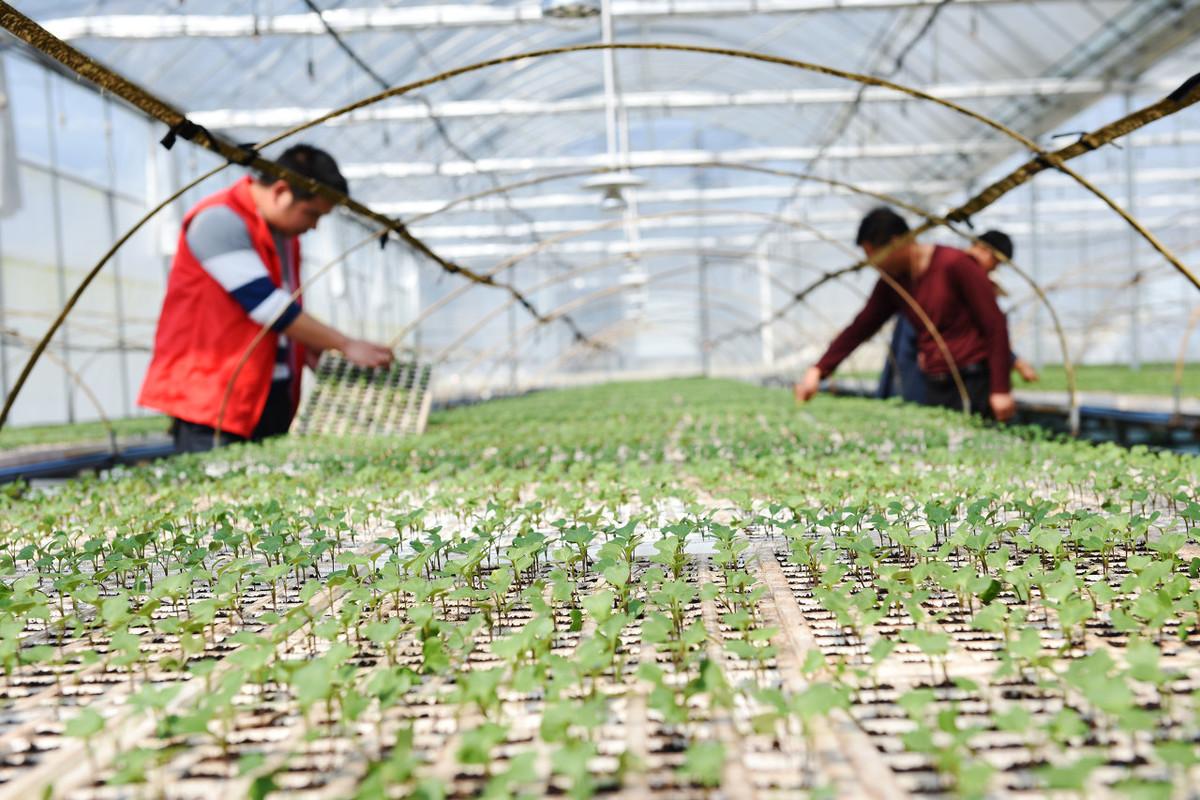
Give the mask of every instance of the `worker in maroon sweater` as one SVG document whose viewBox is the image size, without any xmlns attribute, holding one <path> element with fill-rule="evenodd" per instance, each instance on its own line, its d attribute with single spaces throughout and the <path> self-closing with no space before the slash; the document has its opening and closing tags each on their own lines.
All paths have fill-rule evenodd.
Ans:
<svg viewBox="0 0 1200 800">
<path fill-rule="evenodd" d="M 993 285 L 975 260 L 959 250 L 910 241 L 880 252 L 910 231 L 905 220 L 889 208 L 877 208 L 864 217 L 855 240 L 872 263 L 891 277 L 914 298 L 939 332 L 966 386 L 971 410 L 1004 421 L 1012 417 L 1015 407 L 1010 384 L 1010 349 L 1006 320 L 997 305 Z M 961 409 L 961 398 L 944 355 L 928 329 L 910 305 L 881 278 L 854 321 L 835 338 L 824 355 L 794 387 L 797 402 L 805 402 L 817 393 L 821 380 L 831 374 L 845 358 L 877 332 L 898 311 L 917 329 L 918 364 L 927 382 L 926 404 Z"/>
</svg>

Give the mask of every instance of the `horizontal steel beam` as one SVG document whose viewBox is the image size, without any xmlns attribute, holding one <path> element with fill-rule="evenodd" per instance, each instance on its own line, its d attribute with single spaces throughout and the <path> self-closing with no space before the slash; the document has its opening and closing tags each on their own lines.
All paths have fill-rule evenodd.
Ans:
<svg viewBox="0 0 1200 800">
<path fill-rule="evenodd" d="M 773 184 L 747 184 L 720 188 L 640 189 L 631 193 L 641 206 L 667 203 L 696 204 L 728 201 L 818 198 L 836 196 L 855 196 L 853 192 L 821 185 L 796 186 L 778 182 Z M 477 199 L 449 209 L 443 214 L 544 210 L 576 207 L 595 208 L 598 202 L 597 193 L 575 192 L 505 197 L 494 196 Z M 936 196 L 954 192 L 963 188 L 960 181 L 872 181 L 859 184 L 860 188 L 885 194 L 910 194 Z M 403 218 L 436 213 L 453 201 L 447 198 L 438 200 L 371 201 L 371 206 L 382 213 Z M 1139 170 L 1137 176 L 1138 185 L 1188 183 L 1200 181 L 1200 168 L 1160 168 Z M 1100 184 L 1119 182 L 1123 185 L 1126 178 L 1125 170 L 1088 173 L 1090 181 Z M 1053 173 L 1038 177 L 1039 185 L 1059 187 L 1078 185 L 1070 177 Z M 572 182 L 577 184 L 583 179 L 577 178 Z"/>
<path fill-rule="evenodd" d="M 701 150 L 653 150 L 635 151 L 623 158 L 622 166 L 634 169 L 662 166 L 685 166 L 717 162 L 746 163 L 806 161 L 819 156 L 824 160 L 893 159 L 948 155 L 1008 154 L 1015 149 L 1010 140 L 971 140 L 936 142 L 888 143 L 834 146 L 824 149 L 812 146 L 743 148 L 719 151 Z M 599 168 L 614 165 L 607 153 L 590 155 L 483 158 L 472 161 L 457 160 L 434 162 L 407 161 L 397 162 L 365 162 L 345 164 L 341 172 L 349 179 L 363 181 L 371 180 L 444 176 L 451 177 L 492 173 Z M 1127 142 L 1130 146 L 1141 147 L 1200 144 L 1200 131 L 1173 132 L 1133 136 Z"/>
<path fill-rule="evenodd" d="M 412 227 L 413 234 L 425 239 L 456 240 L 475 239 L 527 239 L 534 236 L 551 235 L 586 231 L 596 227 L 597 219 L 555 220 L 505 225 L 422 225 Z M 761 226 L 765 223 L 761 215 L 733 212 L 726 213 L 700 213 L 670 217 L 641 216 L 633 221 L 639 230 L 692 229 L 699 227 L 718 228 L 737 226 Z M 815 224 L 823 222 L 842 222 L 859 219 L 860 213 L 839 210 L 812 214 L 807 221 Z M 611 228 L 596 233 L 619 234 L 620 228 Z"/>
<path fill-rule="evenodd" d="M 604 95 L 555 100 L 500 98 L 433 103 L 379 104 L 333 120 L 330 125 L 349 125 L 378 122 L 416 122 L 437 119 L 511 117 L 601 113 L 606 109 Z M 761 90 L 732 93 L 676 90 L 624 93 L 620 102 L 626 110 L 676 111 L 682 110 L 838 104 L 854 102 L 860 89 L 852 88 Z M 1168 93 L 1183 83 L 1185 76 L 1137 84 L 1094 79 L 1043 78 L 926 85 L 921 90 L 943 99 L 957 101 L 979 99 L 1041 96 L 1091 95 L 1131 92 Z M 332 108 L 302 107 L 282 107 L 265 109 L 222 109 L 193 111 L 188 115 L 193 121 L 210 129 L 286 129 L 331 112 Z M 883 88 L 867 88 L 862 95 L 862 102 L 911 102 L 911 98 Z"/>
<path fill-rule="evenodd" d="M 780 182 L 773 184 L 749 184 L 718 188 L 640 189 L 632 192 L 639 204 L 715 202 L 760 199 L 813 198 L 853 194 L 822 185 L 796 186 Z M 494 196 L 477 199 L 452 208 L 445 214 L 559 209 L 570 207 L 596 207 L 600 196 L 595 192 L 562 192 L 527 196 L 513 196 L 507 199 Z M 887 181 L 865 182 L 860 185 L 865 189 L 884 193 L 913 192 L 929 195 L 952 192 L 961 188 L 960 182 L 948 181 Z M 449 199 L 433 200 L 383 201 L 384 193 L 379 193 L 380 201 L 371 204 L 383 213 L 403 218 L 435 213 L 453 201 Z M 561 183 L 579 185 L 585 179 L 577 176 L 574 180 L 566 179 Z"/>
<path fill-rule="evenodd" d="M 324 21 L 314 13 L 282 14 L 107 14 L 54 18 L 39 17 L 38 21 L 59 38 L 153 39 L 195 37 L 324 36 L 327 32 L 326 25 L 339 34 L 538 24 L 565 24 L 547 15 L 538 1 L 506 6 L 476 3 L 416 6 L 340 8 L 324 11 Z M 617 20 L 643 21 L 666 17 L 719 17 L 857 11 L 887 11 L 937 7 L 942 0 L 613 0 L 612 13 Z M 1028 5 L 1032 0 L 958 0 L 957 6 Z M 1039 0 L 1046 4 L 1056 0 Z"/>
<path fill-rule="evenodd" d="M 805 161 L 818 156 L 828 160 L 892 159 L 952 154 L 971 155 L 1012 152 L 1011 142 L 975 141 L 905 143 L 835 146 L 823 150 L 815 146 L 792 147 L 766 147 L 722 150 L 657 150 L 635 151 L 621 158 L 621 166 L 634 169 L 662 166 L 684 166 L 724 161 L 746 163 Z M 432 162 L 406 161 L 349 163 L 342 168 L 345 177 L 352 180 L 369 180 L 444 176 L 453 177 L 491 173 L 520 172 L 616 167 L 611 155 L 599 153 L 590 155 L 509 157 Z"/>
<path fill-rule="evenodd" d="M 535 223 L 452 225 L 418 225 L 411 228 L 414 234 L 425 240 L 522 239 L 585 231 L 596 226 L 596 219 L 541 220 Z M 645 216 L 634 220 L 639 230 L 714 228 L 749 226 L 758 227 L 764 225 L 762 215 L 730 211 L 726 213 L 699 213 L 674 217 Z M 1109 207 L 1096 197 L 1038 202 L 1038 214 L 1059 213 L 1063 214 L 1104 213 Z M 1137 199 L 1138 210 L 1183 210 L 1200 207 L 1200 196 L 1192 194 L 1143 195 Z M 801 221 L 814 225 L 845 223 L 850 226 L 861 218 L 860 210 L 848 208 L 812 212 Z M 993 220 L 1003 218 L 1026 219 L 1029 209 L 1023 204 L 999 204 L 988 210 L 988 218 Z"/>
<path fill-rule="evenodd" d="M 643 238 L 636 244 L 623 240 L 576 239 L 563 242 L 546 251 L 558 256 L 573 255 L 603 255 L 614 256 L 690 248 L 711 249 L 751 248 L 761 243 L 760 233 L 733 236 L 665 237 Z M 1056 234 L 1069 235 L 1111 233 L 1127 230 L 1127 223 L 1114 215 L 1108 218 L 1091 215 L 1084 219 L 1039 222 L 1038 233 L 1043 237 Z M 528 251 L 529 242 L 498 242 L 443 245 L 438 247 L 439 254 L 456 260 L 505 258 Z M 1151 229 L 1181 229 L 1200 225 L 1200 214 L 1180 216 L 1177 212 L 1166 216 L 1144 217 L 1141 222 Z M 848 214 L 845 221 L 822 226 L 823 233 L 851 244 L 858 220 L 857 216 Z M 1017 217 L 1012 223 L 1003 225 L 1005 231 L 1015 238 L 1027 236 L 1031 231 L 1028 222 Z M 788 231 L 786 238 L 788 242 L 805 243 L 822 242 L 818 236 L 804 231 Z M 980 224 L 987 224 L 982 218 Z"/>
<path fill-rule="evenodd" d="M 597 240 L 572 240 L 556 245 L 551 252 L 558 255 L 604 255 L 608 256 L 631 255 L 668 250 L 676 251 L 691 248 L 703 250 L 710 249 L 737 249 L 754 247 L 760 237 L 756 235 L 687 237 L 671 238 L 666 237 L 643 240 L 635 244 L 624 240 L 603 241 Z M 509 257 L 529 250 L 528 243 L 493 243 L 479 244 L 452 245 L 443 249 L 448 253 L 454 253 L 457 259 Z"/>
</svg>

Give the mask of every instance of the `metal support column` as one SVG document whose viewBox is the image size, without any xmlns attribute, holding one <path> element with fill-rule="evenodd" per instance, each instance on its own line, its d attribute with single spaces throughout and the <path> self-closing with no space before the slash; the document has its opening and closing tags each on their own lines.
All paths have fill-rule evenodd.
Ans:
<svg viewBox="0 0 1200 800">
<path fill-rule="evenodd" d="M 518 365 L 516 304 L 509 304 L 507 313 L 508 323 L 509 351 L 510 355 L 509 362 L 509 388 L 514 394 L 518 388 Z M 517 285 L 516 267 L 510 276 L 514 285 Z"/>
<path fill-rule="evenodd" d="M 767 252 L 767 245 L 763 243 L 756 248 L 756 262 L 759 287 L 759 317 L 761 325 L 761 341 L 762 363 L 767 370 L 773 368 L 775 359 L 774 332 L 771 323 L 773 300 L 771 280 L 771 267 Z"/>
<path fill-rule="evenodd" d="M 47 132 L 49 143 L 49 162 L 51 178 L 52 226 L 54 233 L 54 245 L 59 307 L 66 306 L 68 292 L 66 278 L 59 166 L 58 162 L 55 123 L 56 118 L 54 102 L 51 90 L 52 75 L 47 69 L 44 73 L 44 87 L 46 107 L 48 109 Z M 76 420 L 74 396 L 75 388 L 68 371 L 63 370 L 64 396 L 66 400 L 67 421 L 73 424 Z M 68 323 L 64 321 L 60 329 L 60 336 L 63 361 L 70 366 L 70 331 Z"/>
<path fill-rule="evenodd" d="M 4 289 L 4 274 L 3 263 L 0 261 L 0 397 L 7 398 L 9 390 L 8 375 L 8 342 L 5 333 L 7 329 L 7 320 L 5 310 L 7 306 Z M 4 253 L 2 239 L 0 239 L 0 253 Z"/>
<path fill-rule="evenodd" d="M 1142 298 L 1141 273 L 1138 262 L 1139 236 L 1133 229 L 1129 228 L 1127 232 L 1127 240 L 1129 267 L 1132 272 L 1130 298 L 1130 313 L 1129 326 L 1130 356 L 1129 365 L 1132 371 L 1140 371 L 1141 359 L 1140 322 L 1140 307 Z M 1124 150 L 1126 208 L 1131 216 L 1136 216 L 1135 202 L 1136 198 L 1135 163 L 1134 149 L 1128 141 Z M 1125 114 L 1132 113 L 1134 100 L 1130 92 L 1124 94 Z"/>
<path fill-rule="evenodd" d="M 1029 215 L 1030 237 L 1030 254 L 1028 259 L 1033 279 L 1041 286 L 1041 263 L 1038 202 L 1038 190 L 1036 182 L 1029 184 Z M 1044 310 L 1041 303 L 1037 303 L 1034 308 L 1033 317 L 1034 340 L 1033 357 L 1035 367 L 1040 371 L 1044 366 L 1043 335 L 1043 320 Z"/>
<path fill-rule="evenodd" d="M 119 366 L 121 403 L 122 415 L 126 417 L 132 416 L 132 410 L 128 345 L 127 340 L 127 325 L 123 293 L 124 289 L 122 273 L 122 257 L 119 250 L 113 258 L 111 271 L 113 276 L 116 320 L 118 362 Z M 112 102 L 108 100 L 104 101 L 105 121 L 106 155 L 108 163 L 109 181 L 105 194 L 109 221 L 110 240 L 114 241 L 120 236 L 115 192 L 117 169 L 113 136 Z"/>
<path fill-rule="evenodd" d="M 711 327 L 710 312 L 708 300 L 708 264 L 707 259 L 704 255 L 700 256 L 698 275 L 699 349 L 702 374 L 708 378 L 711 373 Z"/>
</svg>

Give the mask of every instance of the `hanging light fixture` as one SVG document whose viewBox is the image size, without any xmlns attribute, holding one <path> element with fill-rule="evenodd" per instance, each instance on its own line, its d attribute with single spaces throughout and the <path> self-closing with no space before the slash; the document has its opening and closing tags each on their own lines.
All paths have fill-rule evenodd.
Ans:
<svg viewBox="0 0 1200 800">
<path fill-rule="evenodd" d="M 592 177 L 583 183 L 585 188 L 601 192 L 601 210 L 608 212 L 623 212 L 629 207 L 623 191 L 643 186 L 646 181 L 620 165 L 628 163 L 628 122 L 623 125 L 618 106 L 618 91 L 614 54 L 612 50 L 604 50 L 602 54 L 605 98 L 606 150 L 612 171 Z M 601 20 L 601 41 L 609 45 L 615 40 L 610 0 L 600 0 L 599 9 Z"/>
<path fill-rule="evenodd" d="M 614 212 L 624 211 L 628 206 L 622 190 L 638 188 L 645 184 L 645 180 L 639 176 L 626 171 L 614 171 L 600 174 L 588 179 L 584 183 L 584 188 L 600 192 L 602 196 L 600 207 L 605 211 Z"/>
<path fill-rule="evenodd" d="M 601 12 L 601 7 L 599 1 L 579 0 L 542 0 L 541 7 L 543 17 L 562 20 L 568 20 L 583 19 L 598 16 Z"/>
</svg>

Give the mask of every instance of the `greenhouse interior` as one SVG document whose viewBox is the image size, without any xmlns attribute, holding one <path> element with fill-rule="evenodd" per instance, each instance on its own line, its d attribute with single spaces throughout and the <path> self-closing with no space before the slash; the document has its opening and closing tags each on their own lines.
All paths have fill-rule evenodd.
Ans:
<svg viewBox="0 0 1200 800">
<path fill-rule="evenodd" d="M 1200 798 L 1200 41 L 1200 0 L 101 0 L 0 2 L 0 799 L 285 798 L 1162 798 Z"/>
</svg>

